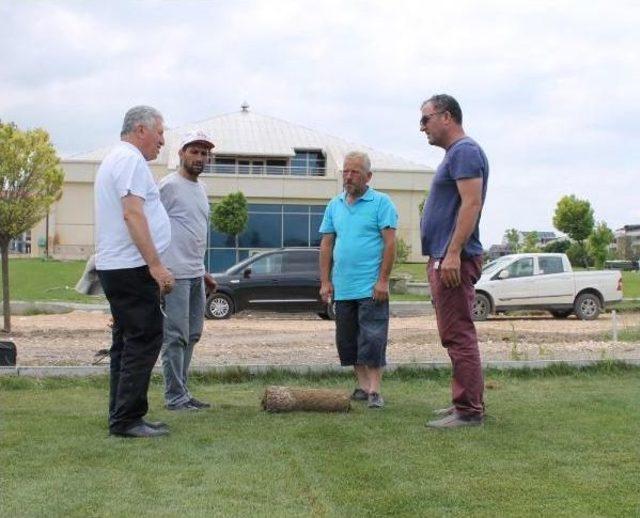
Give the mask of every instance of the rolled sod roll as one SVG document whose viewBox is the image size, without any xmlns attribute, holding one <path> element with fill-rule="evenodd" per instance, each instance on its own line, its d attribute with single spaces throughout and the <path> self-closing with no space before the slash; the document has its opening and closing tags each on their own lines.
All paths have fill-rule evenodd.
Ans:
<svg viewBox="0 0 640 518">
<path fill-rule="evenodd" d="M 347 412 L 351 409 L 350 402 L 350 397 L 349 393 L 341 390 L 321 389 L 309 389 L 296 387 L 276 386 L 269 386 L 265 390 L 261 403 L 263 410 L 270 412 L 313 411 L 324 412 Z"/>
</svg>

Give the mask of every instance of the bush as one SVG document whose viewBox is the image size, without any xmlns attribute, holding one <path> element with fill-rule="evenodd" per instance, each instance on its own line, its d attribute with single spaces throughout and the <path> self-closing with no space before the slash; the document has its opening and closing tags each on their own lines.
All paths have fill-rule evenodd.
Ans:
<svg viewBox="0 0 640 518">
<path fill-rule="evenodd" d="M 401 237 L 396 237 L 396 251 L 395 264 L 406 263 L 411 251 L 411 246 L 404 241 Z"/>
<path fill-rule="evenodd" d="M 567 255 L 573 267 L 589 267 L 594 265 L 593 259 L 588 252 L 584 246 L 577 242 L 571 243 L 566 252 Z"/>
<path fill-rule="evenodd" d="M 556 240 L 549 243 L 545 245 L 542 249 L 543 252 L 548 253 L 567 253 L 567 250 L 571 247 L 571 242 L 566 239 L 561 240 Z"/>
</svg>

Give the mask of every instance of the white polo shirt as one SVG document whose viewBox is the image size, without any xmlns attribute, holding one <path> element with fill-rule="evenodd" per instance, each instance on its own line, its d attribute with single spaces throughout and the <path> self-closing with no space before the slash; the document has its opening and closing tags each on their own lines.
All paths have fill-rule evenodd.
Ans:
<svg viewBox="0 0 640 518">
<path fill-rule="evenodd" d="M 124 220 L 122 198 L 129 193 L 144 199 L 143 209 L 148 223 L 151 236 L 158 254 L 162 254 L 168 247 L 171 239 L 171 229 L 168 216 L 161 202 L 158 188 L 144 156 L 135 146 L 122 140 L 103 160 L 97 172 L 94 189 L 96 256 L 96 270 L 108 270 L 139 267 L 146 264 L 137 247 L 132 240 Z"/>
</svg>

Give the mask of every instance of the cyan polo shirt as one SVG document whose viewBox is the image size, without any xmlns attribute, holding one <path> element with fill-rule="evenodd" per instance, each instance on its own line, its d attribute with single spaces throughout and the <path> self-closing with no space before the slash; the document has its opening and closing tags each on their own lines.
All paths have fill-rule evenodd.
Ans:
<svg viewBox="0 0 640 518">
<path fill-rule="evenodd" d="M 332 233 L 336 235 L 333 252 L 332 280 L 334 287 L 334 300 L 351 300 L 372 297 L 375 284 L 378 279 L 383 256 L 384 242 L 381 231 L 386 228 L 397 228 L 397 210 L 388 195 L 379 192 L 369 187 L 357 201 L 350 205 L 346 199 L 346 191 L 331 200 L 326 208 L 319 232 L 325 234 Z"/>
</svg>

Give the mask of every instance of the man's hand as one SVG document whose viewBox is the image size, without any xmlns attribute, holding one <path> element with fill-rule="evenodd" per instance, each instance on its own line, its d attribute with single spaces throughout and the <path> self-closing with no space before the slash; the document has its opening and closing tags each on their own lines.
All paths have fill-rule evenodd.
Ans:
<svg viewBox="0 0 640 518">
<path fill-rule="evenodd" d="M 205 286 L 207 290 L 212 292 L 216 291 L 217 287 L 217 283 L 213 276 L 212 277 L 209 273 L 205 273 L 204 278 Z"/>
<path fill-rule="evenodd" d="M 389 299 L 389 281 L 378 280 L 374 286 L 373 295 L 373 300 L 377 302 L 383 302 Z"/>
<path fill-rule="evenodd" d="M 441 278 L 446 288 L 450 288 L 459 287 L 461 280 L 460 272 L 461 264 L 460 254 L 458 253 L 448 251 L 441 263 L 439 269 Z"/>
<path fill-rule="evenodd" d="M 321 283 L 320 292 L 320 296 L 322 300 L 326 303 L 330 303 L 333 297 L 333 286 L 330 281 L 326 281 Z"/>
<path fill-rule="evenodd" d="M 160 263 L 160 264 L 149 267 L 149 271 L 151 275 L 159 286 L 160 292 L 163 295 L 171 292 L 175 284 L 175 280 L 173 275 L 171 273 L 165 266 Z"/>
</svg>

